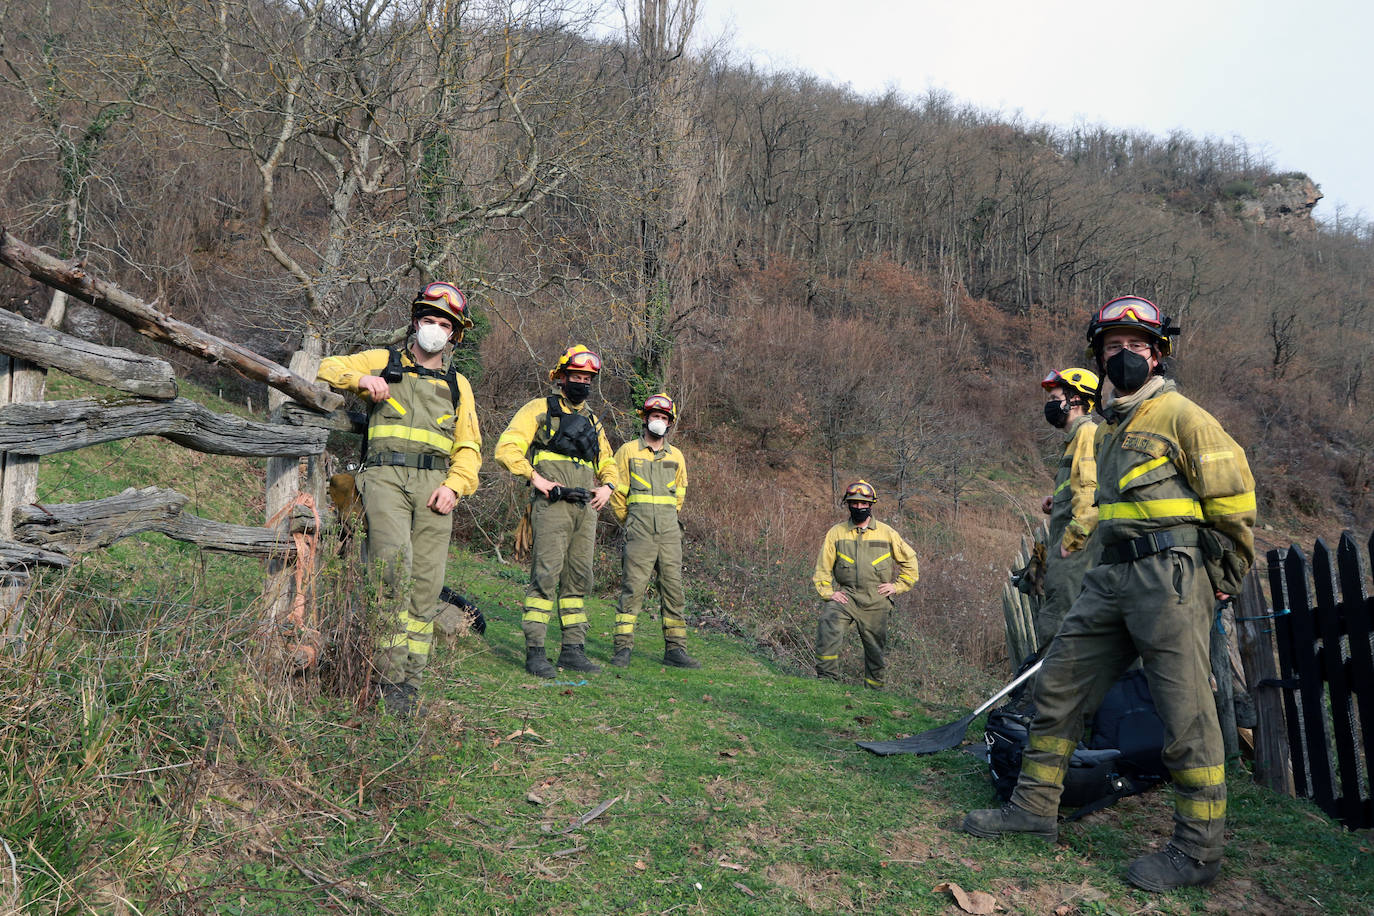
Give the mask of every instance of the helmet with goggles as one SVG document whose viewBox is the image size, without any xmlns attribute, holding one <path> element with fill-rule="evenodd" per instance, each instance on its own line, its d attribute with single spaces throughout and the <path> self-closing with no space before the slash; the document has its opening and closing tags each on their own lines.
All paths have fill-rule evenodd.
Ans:
<svg viewBox="0 0 1374 916">
<path fill-rule="evenodd" d="M 560 376 L 575 372 L 585 373 L 595 376 L 601 371 L 601 361 L 597 354 L 582 345 L 575 345 L 568 348 L 561 356 L 554 367 L 549 372 L 549 378 L 551 382 L 556 382 Z"/>
<path fill-rule="evenodd" d="M 1123 296 L 1112 299 L 1100 308 L 1091 320 L 1086 334 L 1088 342 L 1086 353 L 1088 359 L 1100 362 L 1102 355 L 1102 337 L 1107 331 L 1115 329 L 1134 330 L 1144 333 L 1158 349 L 1161 357 L 1168 357 L 1172 349 L 1171 338 L 1179 333 L 1180 329 L 1172 325 L 1169 319 L 1152 301 L 1136 296 Z"/>
<path fill-rule="evenodd" d="M 471 328 L 473 324 L 466 297 L 454 284 L 438 281 L 430 283 L 421 289 L 414 299 L 411 309 L 412 322 L 429 315 L 447 318 L 452 322 L 456 340 L 461 340 L 465 329 Z"/>
<path fill-rule="evenodd" d="M 1041 385 L 1045 390 L 1052 390 L 1056 388 L 1064 388 L 1066 394 L 1076 392 L 1086 398 L 1090 409 L 1096 400 L 1100 383 L 1097 375 L 1086 369 L 1074 367 L 1058 371 L 1052 371 L 1042 380 Z"/>
<path fill-rule="evenodd" d="M 863 501 L 871 504 L 877 501 L 876 489 L 868 482 L 861 479 L 849 485 L 846 489 L 842 500 L 847 503 L 857 501 Z"/>
<path fill-rule="evenodd" d="M 646 418 L 652 410 L 666 414 L 671 422 L 676 422 L 677 414 L 675 405 L 671 398 L 665 393 L 658 393 L 647 398 L 639 411 L 641 418 Z"/>
</svg>

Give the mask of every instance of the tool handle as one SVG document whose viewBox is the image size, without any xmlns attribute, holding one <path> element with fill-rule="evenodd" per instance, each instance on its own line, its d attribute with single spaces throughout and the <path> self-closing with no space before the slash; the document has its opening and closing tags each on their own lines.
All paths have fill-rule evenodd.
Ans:
<svg viewBox="0 0 1374 916">
<path fill-rule="evenodd" d="M 1043 658 L 1036 661 L 1031 667 L 1024 671 L 975 710 L 973 714 L 975 718 L 990 708 L 997 702 L 1035 674 L 1043 664 Z"/>
</svg>

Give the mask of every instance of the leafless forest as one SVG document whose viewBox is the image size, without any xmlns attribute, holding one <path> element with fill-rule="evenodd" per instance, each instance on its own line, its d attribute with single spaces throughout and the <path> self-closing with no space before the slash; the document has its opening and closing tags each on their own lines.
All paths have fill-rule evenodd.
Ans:
<svg viewBox="0 0 1374 916">
<path fill-rule="evenodd" d="M 782 650 L 806 638 L 814 610 L 804 578 L 845 479 L 862 474 L 880 488 L 879 513 L 910 533 L 923 563 L 909 630 L 986 662 L 998 653 L 996 594 L 1011 548 L 1035 521 L 1057 441 L 1041 419 L 1039 379 L 1047 369 L 1081 363 L 1086 313 L 1105 298 L 1133 291 L 1161 303 L 1183 328 L 1176 369 L 1187 391 L 1219 417 L 1246 447 L 1257 477 L 1265 539 L 1370 526 L 1374 418 L 1367 368 L 1374 355 L 1372 228 L 1352 221 L 1257 223 L 1243 211 L 1270 186 L 1295 181 L 1240 144 L 1011 122 L 940 95 L 864 97 L 798 73 L 756 73 L 699 40 L 694 0 L 629 0 L 596 9 L 568 0 L 9 0 L 0 12 L 0 226 L 160 303 L 173 314 L 296 365 L 362 345 L 401 325 L 415 287 L 437 277 L 469 289 L 482 319 L 468 360 L 489 445 L 565 344 L 582 341 L 602 353 L 604 411 L 620 439 L 633 434 L 634 399 L 666 385 L 683 407 L 678 437 L 694 472 L 686 519 L 695 550 L 696 603 Z M 464 506 L 459 523 L 476 548 L 500 543 L 514 520 L 514 488 L 489 461 L 483 494 Z M 48 291 L 0 273 L 0 300 L 40 317 L 52 306 Z M 65 313 L 66 330 L 138 347 L 140 343 L 78 306 Z M 262 404 L 266 393 L 220 378 L 213 383 Z M 618 21 L 618 36 L 591 25 Z"/>
</svg>

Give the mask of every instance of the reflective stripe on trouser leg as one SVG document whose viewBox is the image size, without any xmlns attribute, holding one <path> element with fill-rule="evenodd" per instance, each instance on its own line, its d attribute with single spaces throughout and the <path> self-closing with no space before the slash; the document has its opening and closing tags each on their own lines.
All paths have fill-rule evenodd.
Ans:
<svg viewBox="0 0 1374 916">
<path fill-rule="evenodd" d="M 885 648 L 891 605 L 885 597 L 877 606 L 866 608 L 855 608 L 851 615 L 855 622 L 864 651 L 864 682 L 871 687 L 880 688 L 884 685 L 885 659 Z"/>
<path fill-rule="evenodd" d="M 1209 643 L 1215 597 L 1198 548 L 1176 548 L 1130 564 L 1134 574 L 1132 603 L 1125 613 L 1133 636 L 1140 649 L 1151 695 L 1164 726 L 1163 762 L 1175 779 L 1174 845 L 1189 855 L 1204 862 L 1218 861 L 1223 855 L 1226 796 L 1223 743 L 1210 684 Z"/>
<path fill-rule="evenodd" d="M 1034 683 L 1033 696 L 1036 712 L 1027 747 L 1023 755 L 1021 773 L 1011 799 L 1018 806 L 1039 816 L 1052 816 L 1058 812 L 1067 764 L 1082 733 L 1086 714 L 1098 708 L 1107 691 L 1136 655 L 1117 603 L 1119 567 L 1098 566 L 1084 577 L 1082 591 L 1066 616 L 1056 640 L 1052 642 Z"/>
<path fill-rule="evenodd" d="M 547 625 L 554 609 L 558 593 L 558 585 L 574 524 L 571 503 L 551 503 L 535 494 L 531 508 L 532 543 L 530 580 L 526 591 L 522 629 L 527 647 L 541 647 L 545 644 Z"/>
<path fill-rule="evenodd" d="M 416 497 L 411 526 L 412 563 L 411 568 L 410 620 L 407 624 L 408 646 L 405 670 L 405 683 L 417 688 L 430 661 L 433 639 L 433 622 L 440 610 L 439 595 L 443 586 L 453 522 L 452 515 L 441 515 L 427 506 L 428 498 L 444 481 L 447 471 L 406 469 L 414 476 Z"/>
<path fill-rule="evenodd" d="M 832 600 L 823 603 L 818 622 L 816 644 L 817 663 L 816 668 L 818 675 L 839 678 L 839 653 L 845 636 L 853 620 L 846 606 Z"/>
<path fill-rule="evenodd" d="M 366 470 L 357 477 L 367 522 L 367 550 L 370 569 L 369 585 L 374 588 L 379 604 L 377 638 L 373 659 L 377 677 L 382 683 L 400 683 L 404 681 L 407 656 L 405 622 L 409 609 L 407 585 L 411 569 L 410 522 L 414 500 L 406 488 L 407 480 L 400 472 L 406 468 L 374 467 Z"/>
<path fill-rule="evenodd" d="M 661 602 L 662 621 L 665 645 L 665 651 L 674 648 L 686 649 L 685 594 L 682 577 L 682 544 L 680 530 L 658 535 L 657 581 Z"/>
</svg>

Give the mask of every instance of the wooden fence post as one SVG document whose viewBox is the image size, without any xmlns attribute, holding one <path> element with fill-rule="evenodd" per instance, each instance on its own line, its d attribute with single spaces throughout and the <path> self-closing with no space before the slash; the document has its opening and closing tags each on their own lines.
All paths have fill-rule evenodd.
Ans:
<svg viewBox="0 0 1374 916">
<path fill-rule="evenodd" d="M 1253 568 L 1245 578 L 1237 601 L 1236 632 L 1242 656 L 1246 683 L 1250 688 L 1256 706 L 1257 722 L 1255 730 L 1255 777 L 1257 782 L 1275 791 L 1292 796 L 1294 789 L 1283 705 L 1283 691 L 1277 682 L 1279 677 L 1273 641 L 1271 637 L 1276 611 L 1266 605 L 1259 575 Z"/>
<path fill-rule="evenodd" d="M 13 541 L 15 512 L 35 501 L 37 492 L 38 457 L 0 452 L 0 540 Z M 46 381 L 46 369 L 22 360 L 0 355 L 0 404 L 16 403 L 43 399 Z M 28 571 L 18 567 L 0 570 L 0 616 L 3 620 L 3 641 L 7 646 L 22 635 L 24 605 L 30 579 Z"/>
</svg>

